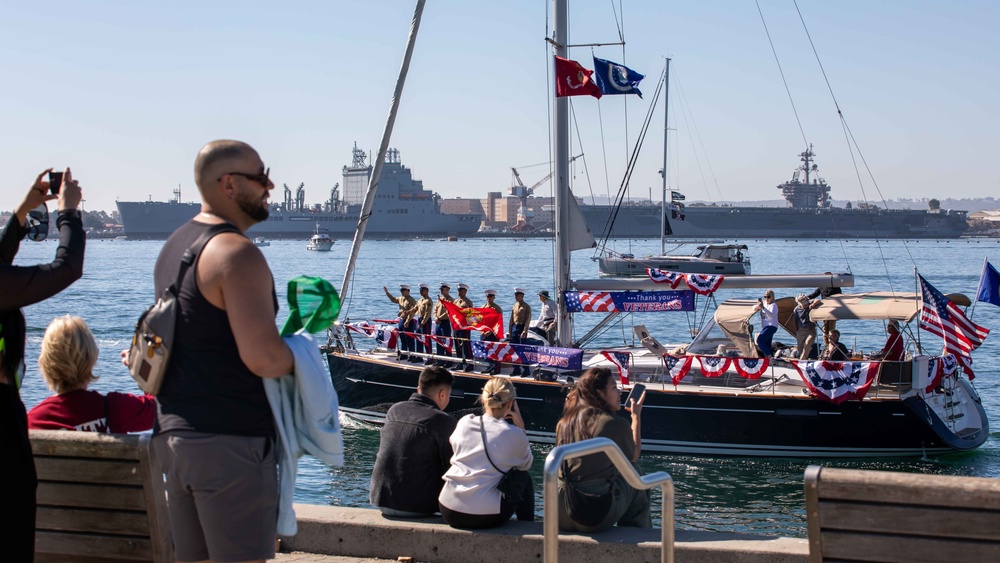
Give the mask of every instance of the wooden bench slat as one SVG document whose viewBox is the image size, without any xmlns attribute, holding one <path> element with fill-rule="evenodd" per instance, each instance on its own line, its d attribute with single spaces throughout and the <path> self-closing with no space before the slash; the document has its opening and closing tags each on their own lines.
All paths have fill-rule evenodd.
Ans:
<svg viewBox="0 0 1000 563">
<path fill-rule="evenodd" d="M 918 538 L 907 536 L 885 536 L 874 534 L 857 533 L 834 531 L 823 531 L 822 538 L 824 560 L 841 559 L 852 561 L 875 561 L 889 563 L 953 563 L 957 561 L 1000 561 L 1000 542 L 980 542 L 969 540 Z"/>
<path fill-rule="evenodd" d="M 965 509 L 954 510 L 937 507 L 923 507 L 916 505 L 876 505 L 865 503 L 850 503 L 820 499 L 820 525 L 823 530 L 865 530 L 869 532 L 918 536 L 964 538 L 988 540 L 997 540 L 1000 527 L 1000 512 Z"/>
<path fill-rule="evenodd" d="M 119 536 L 149 536 L 149 525 L 147 513 L 140 511 L 118 511 L 39 507 L 36 516 L 36 530 L 81 532 Z"/>
<path fill-rule="evenodd" d="M 36 552 L 58 555 L 64 554 L 63 561 L 75 560 L 76 556 L 85 557 L 107 557 L 121 560 L 152 561 L 152 551 L 149 539 L 131 538 L 118 538 L 106 536 L 43 531 L 39 530 L 36 534 Z"/>
<path fill-rule="evenodd" d="M 851 470 L 823 467 L 822 472 L 822 487 L 821 498 L 872 502 L 907 503 L 919 499 L 916 504 L 942 506 L 952 508 L 970 508 L 1000 510 L 1000 480 L 987 478 L 916 474 L 892 472 Z"/>
<path fill-rule="evenodd" d="M 143 448 L 139 445 L 144 437 L 139 435 L 104 434 L 87 432 L 44 430 L 30 430 L 29 435 L 35 456 L 54 455 L 76 457 L 84 457 L 138 460 L 142 454 Z"/>
<path fill-rule="evenodd" d="M 78 483 L 110 483 L 136 486 L 141 487 L 143 483 L 141 470 L 138 461 L 125 460 L 93 459 L 35 456 L 36 471 L 40 481 L 62 481 Z"/>
<path fill-rule="evenodd" d="M 37 505 L 122 510 L 146 510 L 146 499 L 142 488 L 136 487 L 122 487 L 45 482 L 39 482 L 37 492 Z"/>
</svg>

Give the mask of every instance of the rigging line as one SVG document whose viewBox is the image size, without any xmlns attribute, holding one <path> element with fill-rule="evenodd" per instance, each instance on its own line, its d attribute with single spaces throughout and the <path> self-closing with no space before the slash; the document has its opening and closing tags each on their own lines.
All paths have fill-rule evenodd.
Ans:
<svg viewBox="0 0 1000 563">
<path fill-rule="evenodd" d="M 709 193 L 708 185 L 697 146 L 692 135 L 693 126 L 688 124 L 688 114 L 682 111 L 681 116 L 685 121 L 685 130 L 692 148 L 692 152 L 696 161 L 699 173 L 701 177 L 702 185 L 705 186 L 706 195 L 711 202 L 713 200 L 710 191 Z M 723 198 L 722 197 L 721 191 L 719 191 L 720 199 L 720 203 Z"/>
<path fill-rule="evenodd" d="M 553 109 L 554 99 L 550 93 L 554 91 L 555 86 L 552 82 L 555 75 L 555 63 L 554 54 L 549 49 L 553 49 L 546 39 L 543 43 L 543 50 L 546 63 L 546 90 L 547 130 L 549 157 L 548 165 L 550 177 L 556 181 L 554 171 L 555 158 L 553 136 L 554 128 Z M 558 287 L 557 273 L 558 269 L 556 246 L 556 237 L 549 237 L 552 278 L 552 287 Z M 550 30 L 549 25 L 549 11 L 547 6 L 542 7 L 545 14 L 545 38 L 549 37 Z M 550 182 L 550 193 L 552 184 Z M 556 299 L 560 298 L 557 294 Z"/>
<path fill-rule="evenodd" d="M 702 137 L 695 121 L 693 113 L 688 102 L 682 86 L 677 75 L 676 64 L 671 65 L 674 82 L 680 95 L 682 116 L 685 111 L 690 118 L 691 127 L 697 139 L 714 184 L 720 201 L 725 200 L 715 173 Z M 706 184 L 706 194 L 710 193 L 709 192 Z M 685 116 L 685 124 L 689 121 Z M 699 169 L 700 171 L 700 160 L 698 160 Z M 709 194 L 709 199 L 711 202 L 711 197 Z M 697 159 L 697 150 L 695 153 Z M 679 175 L 678 177 L 678 186 L 679 184 Z"/>
<path fill-rule="evenodd" d="M 805 149 L 808 150 L 809 146 L 806 136 L 786 79 L 777 54 L 773 41 L 771 37 L 758 0 L 754 0 L 756 5 L 767 37 L 787 94 L 801 134 Z"/>
<path fill-rule="evenodd" d="M 880 199 L 885 206 L 887 212 L 889 212 L 889 205 L 877 184 L 859 146 L 856 141 L 836 98 L 826 72 L 812 38 L 796 0 L 792 0 L 812 50 L 825 81 L 843 127 L 850 143 L 854 143 L 854 148 L 858 150 L 858 155 L 861 159 L 878 194 Z M 900 241 L 915 268 L 916 264 L 905 240 Z M 888 215 L 889 221 L 895 227 L 895 221 L 890 213 Z M 867 203 L 867 197 L 862 183 L 861 188 L 862 194 Z M 857 172 L 857 167 L 852 151 L 852 160 L 853 161 Z M 881 245 L 876 237 L 876 239 L 881 254 Z M 860 175 L 861 174 L 857 173 L 859 184 L 861 184 Z"/>
</svg>

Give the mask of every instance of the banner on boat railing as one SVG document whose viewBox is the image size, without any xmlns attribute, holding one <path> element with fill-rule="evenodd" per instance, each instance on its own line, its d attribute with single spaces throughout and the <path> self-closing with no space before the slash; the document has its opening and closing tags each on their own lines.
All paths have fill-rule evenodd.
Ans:
<svg viewBox="0 0 1000 563">
<path fill-rule="evenodd" d="M 674 311 L 694 311 L 694 293 L 689 290 L 669 291 L 567 291 L 563 292 L 567 309 L 569 313 L 592 312 L 651 312 Z"/>
<path fill-rule="evenodd" d="M 575 370 L 582 369 L 583 350 L 579 349 L 513 344 L 506 342 L 472 341 L 473 357 L 480 360 L 492 360 L 506 363 L 529 364 L 560 369 Z"/>
</svg>

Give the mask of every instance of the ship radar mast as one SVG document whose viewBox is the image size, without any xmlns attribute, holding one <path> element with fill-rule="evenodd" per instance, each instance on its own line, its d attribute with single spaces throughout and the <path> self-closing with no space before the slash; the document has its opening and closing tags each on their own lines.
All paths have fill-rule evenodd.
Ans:
<svg viewBox="0 0 1000 563">
<path fill-rule="evenodd" d="M 798 155 L 802 164 L 794 172 L 791 180 L 777 186 L 781 190 L 787 202 L 787 207 L 806 209 L 829 208 L 831 204 L 829 197 L 830 186 L 824 180 L 818 176 L 818 167 L 813 160 L 814 154 L 811 143 L 808 149 Z"/>
</svg>

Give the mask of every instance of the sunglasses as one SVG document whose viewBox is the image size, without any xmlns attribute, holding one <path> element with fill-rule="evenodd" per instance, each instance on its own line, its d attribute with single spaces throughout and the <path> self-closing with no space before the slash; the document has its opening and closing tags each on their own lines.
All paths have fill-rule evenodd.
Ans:
<svg viewBox="0 0 1000 563">
<path fill-rule="evenodd" d="M 47 238 L 49 230 L 49 213 L 46 205 L 43 204 L 38 207 L 28 212 L 26 221 L 27 227 L 26 237 L 33 241 L 42 241 Z"/>
<path fill-rule="evenodd" d="M 251 174 L 240 172 L 231 172 L 226 174 L 240 176 L 256 182 L 265 188 L 270 184 L 269 175 L 269 167 L 263 173 Z M 217 181 L 221 181 L 221 176 Z"/>
</svg>

